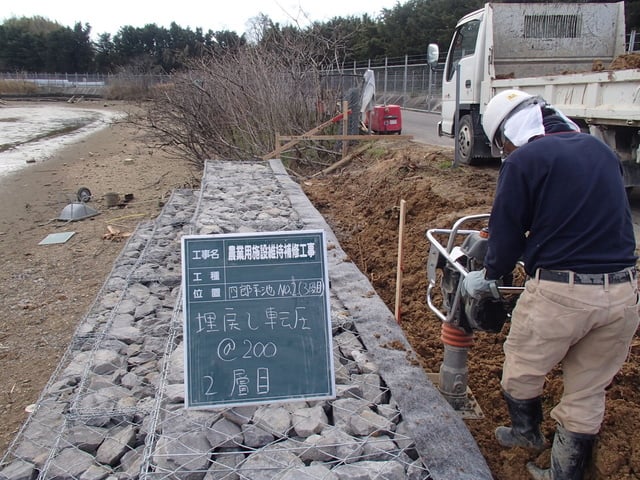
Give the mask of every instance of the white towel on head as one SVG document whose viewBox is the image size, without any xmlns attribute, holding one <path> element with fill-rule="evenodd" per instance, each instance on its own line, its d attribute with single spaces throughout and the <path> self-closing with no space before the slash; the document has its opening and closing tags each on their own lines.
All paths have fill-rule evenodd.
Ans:
<svg viewBox="0 0 640 480">
<path fill-rule="evenodd" d="M 504 135 L 514 146 L 519 147 L 527 143 L 532 137 L 545 134 L 541 109 L 538 104 L 531 104 L 516 112 L 505 121 L 504 130 Z"/>
</svg>

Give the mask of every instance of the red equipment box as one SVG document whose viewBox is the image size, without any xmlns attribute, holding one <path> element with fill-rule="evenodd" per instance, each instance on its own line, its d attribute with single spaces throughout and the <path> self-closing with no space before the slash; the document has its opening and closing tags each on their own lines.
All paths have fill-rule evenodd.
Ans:
<svg viewBox="0 0 640 480">
<path fill-rule="evenodd" d="M 381 134 L 401 134 L 402 126 L 401 107 L 398 105 L 378 105 L 375 106 L 371 116 L 370 128 L 373 132 Z"/>
</svg>

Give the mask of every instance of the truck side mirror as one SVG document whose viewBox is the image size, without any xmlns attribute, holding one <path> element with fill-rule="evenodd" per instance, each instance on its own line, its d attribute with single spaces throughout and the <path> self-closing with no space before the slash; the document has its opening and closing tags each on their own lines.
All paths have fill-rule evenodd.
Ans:
<svg viewBox="0 0 640 480">
<path fill-rule="evenodd" d="M 428 45 L 427 54 L 427 62 L 431 69 L 435 69 L 437 65 L 439 57 L 439 48 L 437 44 L 432 43 Z"/>
</svg>

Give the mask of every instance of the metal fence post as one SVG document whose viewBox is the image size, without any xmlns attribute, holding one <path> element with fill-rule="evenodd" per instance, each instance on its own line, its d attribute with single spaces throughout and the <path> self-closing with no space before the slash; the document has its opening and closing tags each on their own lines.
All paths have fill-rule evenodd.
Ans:
<svg viewBox="0 0 640 480">
<path fill-rule="evenodd" d="M 408 55 L 405 54 L 404 74 L 403 83 L 403 89 L 402 106 L 404 107 L 406 103 L 407 91 L 408 69 Z"/>
<path fill-rule="evenodd" d="M 386 100 L 387 92 L 387 88 L 388 68 L 388 59 L 389 58 L 385 57 L 384 76 L 384 85 L 383 94 Z"/>
</svg>

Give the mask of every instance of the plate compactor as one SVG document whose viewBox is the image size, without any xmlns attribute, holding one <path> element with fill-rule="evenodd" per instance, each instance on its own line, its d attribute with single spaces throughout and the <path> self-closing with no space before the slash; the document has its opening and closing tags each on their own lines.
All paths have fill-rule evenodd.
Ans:
<svg viewBox="0 0 640 480">
<path fill-rule="evenodd" d="M 427 304 L 442 322 L 441 339 L 444 345 L 444 355 L 437 382 L 439 391 L 455 410 L 465 415 L 473 417 L 476 405 L 467 386 L 468 380 L 467 358 L 469 348 L 473 345 L 473 331 L 499 333 L 510 316 L 518 296 L 524 287 L 514 285 L 514 277 L 524 280 L 524 276 L 515 271 L 507 278 L 502 278 L 502 284 L 499 288 L 501 299 L 487 298 L 480 300 L 465 295 L 461 287 L 462 281 L 469 271 L 482 270 L 485 255 L 487 250 L 489 233 L 486 226 L 489 218 L 488 214 L 465 216 L 454 223 L 451 229 L 431 229 L 425 234 L 431 245 L 427 265 Z M 462 228 L 466 225 L 485 225 L 478 229 Z"/>
</svg>

